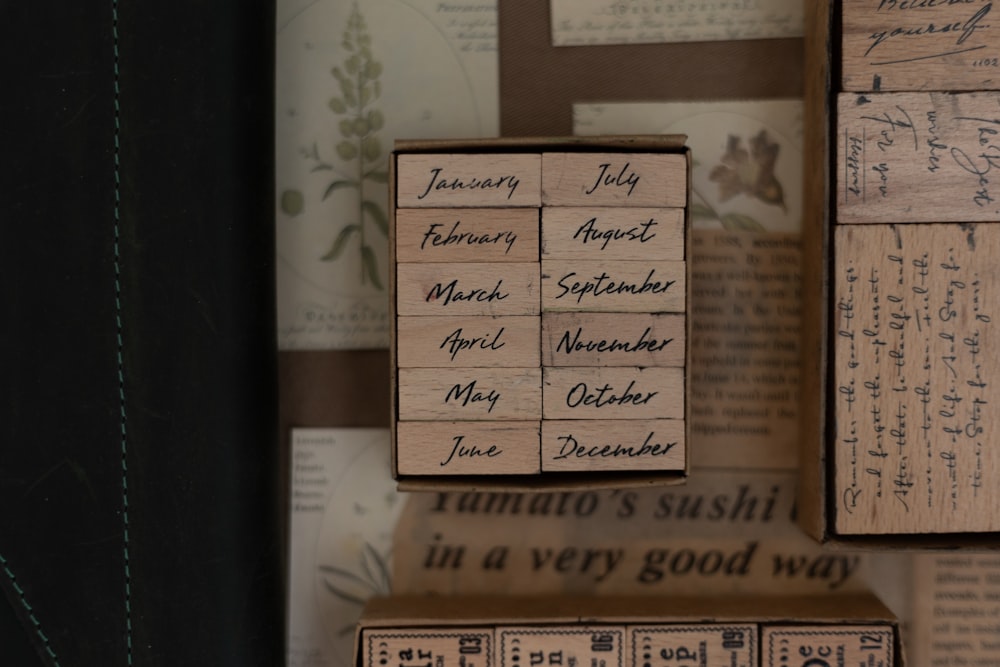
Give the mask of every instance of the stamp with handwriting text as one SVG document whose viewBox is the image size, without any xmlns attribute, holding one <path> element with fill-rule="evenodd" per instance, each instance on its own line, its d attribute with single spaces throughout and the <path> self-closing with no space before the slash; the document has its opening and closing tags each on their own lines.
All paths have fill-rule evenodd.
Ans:
<svg viewBox="0 0 1000 667">
<path fill-rule="evenodd" d="M 450 421 L 399 421 L 397 428 L 398 438 L 407 445 L 397 449 L 397 466 L 401 473 L 417 475 L 498 475 L 535 474 L 541 472 L 538 453 L 539 421 Z"/>
<path fill-rule="evenodd" d="M 843 94 L 838 97 L 839 114 L 837 143 L 837 223 L 887 223 L 1000 221 L 1000 92 L 955 93 L 933 92 L 925 93 Z"/>
<path fill-rule="evenodd" d="M 675 419 L 627 420 L 551 420 L 542 421 L 542 470 L 554 472 L 593 470 L 678 470 L 683 468 L 685 444 L 684 421 Z"/>
<path fill-rule="evenodd" d="M 936 224 L 932 225 L 848 225 L 836 227 L 832 324 L 835 438 L 834 447 L 835 530 L 843 534 L 986 532 L 1000 530 L 998 479 L 1000 475 L 1000 455 L 995 445 L 1000 423 L 1000 397 L 995 379 L 1000 375 L 1000 330 L 995 326 L 1000 288 L 1000 224 Z"/>
<path fill-rule="evenodd" d="M 835 625 L 801 626 L 764 626 L 761 631 L 762 667 L 894 667 L 894 633 L 892 627 L 885 625 Z"/>
<path fill-rule="evenodd" d="M 541 418 L 541 368 L 399 368 L 399 417 L 400 421 L 415 420 L 431 421 L 442 420 L 528 420 Z"/>
<path fill-rule="evenodd" d="M 577 626 L 516 627 L 501 627 L 497 629 L 499 653 L 498 667 L 624 667 L 625 629 L 619 626 Z"/>
<path fill-rule="evenodd" d="M 679 313 L 639 313 L 547 312 L 542 314 L 542 359 L 545 366 L 638 366 L 679 367 L 685 364 L 686 317 Z"/>
<path fill-rule="evenodd" d="M 491 153 L 469 154 L 426 154 L 398 154 L 396 190 L 397 206 L 401 208 L 470 207 L 539 207 L 541 194 L 541 157 L 537 154 L 511 154 Z"/>
<path fill-rule="evenodd" d="M 542 260 L 541 279 L 542 311 L 635 312 L 684 312 L 686 305 L 686 263 L 681 261 L 618 261 L 609 263 L 591 260 Z"/>
<path fill-rule="evenodd" d="M 493 667 L 494 641 L 494 628 L 463 628 L 459 630 L 365 629 L 362 638 L 363 646 L 362 667 Z"/>
<path fill-rule="evenodd" d="M 537 262 L 539 252 L 539 224 L 537 208 L 432 208 L 428 209 L 398 209 L 396 213 L 396 258 L 398 262 Z"/>
<path fill-rule="evenodd" d="M 630 667 L 677 667 L 689 665 L 693 667 L 714 667 L 724 665 L 730 667 L 757 667 L 758 629 L 756 625 L 735 625 L 706 623 L 695 625 L 678 625 L 670 624 L 629 627 L 628 632 L 631 660 Z"/>
<path fill-rule="evenodd" d="M 541 322 L 537 316 L 454 316 L 430 317 L 400 316 L 397 320 L 397 363 L 398 367 L 440 367 L 447 368 L 466 367 L 538 367 L 540 358 L 539 339 Z"/>
<path fill-rule="evenodd" d="M 542 234 L 541 257 L 545 259 L 631 260 L 640 257 L 651 260 L 683 261 L 685 257 L 684 232 L 684 210 L 680 208 L 650 208 L 614 207 L 584 208 L 576 207 L 544 207 L 542 211 Z"/>
<path fill-rule="evenodd" d="M 503 263 L 493 264 L 485 263 L 410 263 L 397 265 L 397 314 L 402 315 L 441 315 L 537 315 L 540 307 L 538 296 L 539 268 L 538 263 Z"/>
<path fill-rule="evenodd" d="M 659 418 L 682 419 L 685 411 L 684 372 L 683 368 L 635 367 L 543 367 L 543 415 L 545 419 L 655 419 Z"/>
<path fill-rule="evenodd" d="M 863 91 L 983 90 L 1000 88 L 1000 27 L 992 0 L 843 0 L 841 4 L 842 30 L 842 81 L 844 90 Z"/>
<path fill-rule="evenodd" d="M 687 162 L 681 154 L 623 153 L 581 153 L 543 153 L 542 158 L 542 201 L 544 206 L 594 206 L 685 207 L 687 202 Z"/>
</svg>

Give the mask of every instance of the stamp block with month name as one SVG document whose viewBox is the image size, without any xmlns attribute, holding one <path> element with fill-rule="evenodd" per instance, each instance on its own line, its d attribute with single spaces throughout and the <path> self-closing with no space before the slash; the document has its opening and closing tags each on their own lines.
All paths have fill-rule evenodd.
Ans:
<svg viewBox="0 0 1000 667">
<path fill-rule="evenodd" d="M 392 323 L 394 472 L 399 478 L 478 478 L 492 482 L 503 476 L 552 475 L 554 480 L 656 472 L 669 480 L 681 480 L 687 468 L 687 423 L 684 391 L 688 343 L 687 209 L 688 153 L 675 142 L 670 150 L 640 150 L 645 143 L 664 145 L 655 141 L 625 142 L 630 150 L 548 150 L 544 141 L 530 149 L 520 139 L 495 152 L 483 144 L 471 149 L 452 142 L 430 142 L 431 150 L 396 151 L 390 229 L 394 266 L 391 283 Z"/>
</svg>

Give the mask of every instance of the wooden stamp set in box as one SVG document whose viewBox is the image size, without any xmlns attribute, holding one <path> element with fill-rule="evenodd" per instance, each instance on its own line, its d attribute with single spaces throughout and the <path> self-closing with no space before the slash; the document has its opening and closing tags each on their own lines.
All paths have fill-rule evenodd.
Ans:
<svg viewBox="0 0 1000 667">
<path fill-rule="evenodd" d="M 807 163 L 822 166 L 807 181 L 807 207 L 823 214 L 822 224 L 805 225 L 804 318 L 806 327 L 803 412 L 805 416 L 799 504 L 804 528 L 821 540 L 924 546 L 993 545 L 1000 526 L 1000 450 L 999 333 L 996 329 L 1000 288 L 1000 28 L 988 2 L 906 2 L 899 0 L 820 2 L 810 9 L 807 74 Z"/>
<path fill-rule="evenodd" d="M 681 139 L 653 137 L 647 139 L 399 143 L 394 154 L 390 241 L 394 270 L 391 282 L 394 472 L 399 480 L 521 479 L 540 484 L 617 478 L 681 480 L 687 468 L 686 400 L 688 271 L 686 248 L 689 157 Z"/>
<path fill-rule="evenodd" d="M 836 665 L 864 665 L 870 667 L 896 667 L 902 664 L 898 624 L 892 614 L 871 594 L 838 596 L 823 606 L 810 599 L 777 596 L 769 598 L 641 598 L 595 597 L 496 598 L 462 597 L 440 599 L 413 597 L 372 599 L 362 615 L 355 644 L 357 667 L 635 667 L 659 665 L 729 665 L 737 667 L 832 667 Z"/>
</svg>

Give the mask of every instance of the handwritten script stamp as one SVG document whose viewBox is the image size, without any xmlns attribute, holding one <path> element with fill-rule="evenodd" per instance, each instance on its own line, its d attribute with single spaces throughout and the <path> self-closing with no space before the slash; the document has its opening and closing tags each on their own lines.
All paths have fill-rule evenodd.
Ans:
<svg viewBox="0 0 1000 667">
<path fill-rule="evenodd" d="M 986 90 L 1000 88 L 1000 24 L 996 8 L 991 0 L 842 0 L 842 84 L 844 90 L 859 91 Z"/>
<path fill-rule="evenodd" d="M 1000 277 L 1000 226 L 994 224 L 846 225 L 836 228 L 833 315 L 835 433 L 835 527 L 842 534 L 989 532 L 1000 529 L 998 485 L 1000 458 L 996 445 L 1000 419 L 1000 337 L 995 323 Z"/>
<path fill-rule="evenodd" d="M 887 222 L 960 222 L 1000 220 L 1000 92 L 960 93 L 927 93 L 843 94 L 838 97 L 839 117 L 837 144 L 837 222 L 844 223 Z"/>
</svg>

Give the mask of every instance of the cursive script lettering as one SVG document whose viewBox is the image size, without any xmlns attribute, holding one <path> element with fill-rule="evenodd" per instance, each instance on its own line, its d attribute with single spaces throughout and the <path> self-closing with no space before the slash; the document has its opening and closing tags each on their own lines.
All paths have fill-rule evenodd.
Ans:
<svg viewBox="0 0 1000 667">
<path fill-rule="evenodd" d="M 457 288 L 457 279 L 453 279 L 446 285 L 437 282 L 428 293 L 425 302 L 431 302 L 445 297 L 441 305 L 446 306 L 454 302 L 467 301 L 486 302 L 499 301 L 507 298 L 510 293 L 501 293 L 500 288 L 503 281 L 501 278 L 490 292 L 479 287 L 468 291 L 462 291 Z"/>
<path fill-rule="evenodd" d="M 556 346 L 556 352 L 565 352 L 568 356 L 575 352 L 640 352 L 644 351 L 653 352 L 658 352 L 672 342 L 673 338 L 662 340 L 654 338 L 647 338 L 652 328 L 647 326 L 637 341 L 621 341 L 616 338 L 609 341 L 605 339 L 596 340 L 592 339 L 581 340 L 583 329 L 578 327 L 574 335 L 568 330 L 564 332 Z"/>
<path fill-rule="evenodd" d="M 520 182 L 519 178 L 515 175 L 505 175 L 497 177 L 470 177 L 466 178 L 456 177 L 449 178 L 441 175 L 443 167 L 435 167 L 430 170 L 431 176 L 422 194 L 418 195 L 417 199 L 422 200 L 433 190 L 500 190 L 507 189 L 507 199 L 511 198 Z"/>
<path fill-rule="evenodd" d="M 622 187 L 628 186 L 626 197 L 631 195 L 640 178 L 635 172 L 629 172 L 626 177 L 626 173 L 629 169 L 631 163 L 627 161 L 620 170 L 618 174 L 613 176 L 609 173 L 610 163 L 603 163 L 599 165 L 600 171 L 595 182 L 589 189 L 584 192 L 588 195 L 593 194 L 599 187 L 606 186 Z"/>
<path fill-rule="evenodd" d="M 441 467 L 448 465 L 455 457 L 472 459 L 481 457 L 492 458 L 500 455 L 504 451 L 494 444 L 485 449 L 480 448 L 476 445 L 464 446 L 462 443 L 464 438 L 463 434 L 453 437 L 454 443 L 452 449 L 447 458 L 439 463 Z"/>
<path fill-rule="evenodd" d="M 645 223 L 625 229 L 617 227 L 606 230 L 599 230 L 596 226 L 597 218 L 593 217 L 579 227 L 572 237 L 574 240 L 579 239 L 584 246 L 589 242 L 597 242 L 602 241 L 601 250 L 605 249 L 611 240 L 617 241 L 622 239 L 644 243 L 650 240 L 656 236 L 655 232 L 650 232 L 650 228 L 658 223 L 652 218 Z"/>
<path fill-rule="evenodd" d="M 459 352 L 476 348 L 484 350 L 498 350 L 504 347 L 506 343 L 500 341 L 501 336 L 505 330 L 505 327 L 501 327 L 495 334 L 487 334 L 483 336 L 475 336 L 468 338 L 464 337 L 462 326 L 446 336 L 439 347 L 439 349 L 443 349 L 447 346 L 451 361 L 454 361 Z"/>
<path fill-rule="evenodd" d="M 637 295 L 648 293 L 655 294 L 665 293 L 676 281 L 672 280 L 660 281 L 652 281 L 656 269 L 651 269 L 641 285 L 632 282 L 611 280 L 607 272 L 603 272 L 599 275 L 583 282 L 573 282 L 570 286 L 567 282 L 578 273 L 570 272 L 559 279 L 558 284 L 562 291 L 554 298 L 559 299 L 568 294 L 576 296 L 577 303 L 581 302 L 584 296 L 590 294 L 595 297 L 607 295 L 620 295 L 624 293 L 628 294 Z"/>
<path fill-rule="evenodd" d="M 501 395 L 497 390 L 493 389 L 484 392 L 477 389 L 477 381 L 474 380 L 465 385 L 456 384 L 448 391 L 444 400 L 446 404 L 452 401 L 461 401 L 462 407 L 484 402 L 489 404 L 487 411 L 491 413 Z"/>
<path fill-rule="evenodd" d="M 651 431 L 645 438 L 641 445 L 630 444 L 624 445 L 620 443 L 587 445 L 580 443 L 574 435 L 568 434 L 557 438 L 562 444 L 558 454 L 552 457 L 557 460 L 573 457 L 580 458 L 605 458 L 626 457 L 633 458 L 647 456 L 652 457 L 666 455 L 677 445 L 676 441 L 667 443 L 651 442 L 655 436 L 655 431 Z"/>
<path fill-rule="evenodd" d="M 505 254 L 509 253 L 518 236 L 514 231 L 502 230 L 492 233 L 458 232 L 461 221 L 457 220 L 447 234 L 443 235 L 435 229 L 445 226 L 439 223 L 432 223 L 425 233 L 420 247 L 423 251 L 429 242 L 432 247 L 456 245 L 485 245 L 506 244 Z"/>
<path fill-rule="evenodd" d="M 635 385 L 635 380 L 631 380 L 622 394 L 615 394 L 612 386 L 606 383 L 603 387 L 591 390 L 585 382 L 580 382 L 569 391 L 566 398 L 566 404 L 573 409 L 583 405 L 598 408 L 617 405 L 644 405 L 659 393 L 658 391 L 633 393 L 633 389 Z"/>
</svg>

